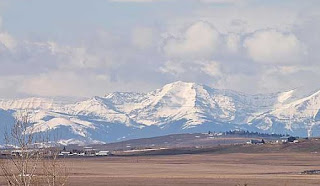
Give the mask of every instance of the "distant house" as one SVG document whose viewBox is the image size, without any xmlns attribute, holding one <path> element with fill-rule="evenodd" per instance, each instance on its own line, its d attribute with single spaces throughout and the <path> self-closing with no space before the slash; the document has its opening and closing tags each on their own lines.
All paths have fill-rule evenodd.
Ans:
<svg viewBox="0 0 320 186">
<path fill-rule="evenodd" d="M 293 141 L 297 140 L 297 138 L 292 136 L 285 136 L 281 137 L 281 142 L 286 143 L 291 142 L 295 142 Z"/>
<path fill-rule="evenodd" d="M 95 156 L 97 152 L 95 148 L 94 150 L 92 147 L 84 147 L 84 156 Z"/>
<path fill-rule="evenodd" d="M 57 155 L 62 156 L 70 156 L 70 154 L 73 154 L 71 152 L 67 151 L 63 151 L 61 152 Z"/>
<path fill-rule="evenodd" d="M 249 144 L 264 144 L 265 142 L 263 139 L 259 140 L 255 139 L 252 139 L 246 143 Z"/>
<path fill-rule="evenodd" d="M 17 150 L 12 150 L 11 152 L 11 156 L 22 156 L 24 153 L 24 155 L 29 154 L 35 153 L 37 151 L 32 149 L 25 150 L 15 149 Z"/>
<path fill-rule="evenodd" d="M 106 156 L 110 155 L 110 152 L 108 151 L 100 151 L 96 153 L 96 156 Z"/>
<path fill-rule="evenodd" d="M 2 150 L 0 153 L 1 156 L 7 156 L 11 155 L 11 151 L 7 150 Z"/>
</svg>

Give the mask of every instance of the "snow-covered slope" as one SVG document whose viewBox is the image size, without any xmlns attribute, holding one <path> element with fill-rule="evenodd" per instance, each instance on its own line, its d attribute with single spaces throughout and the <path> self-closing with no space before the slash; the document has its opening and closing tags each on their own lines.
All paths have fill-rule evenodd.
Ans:
<svg viewBox="0 0 320 186">
<path fill-rule="evenodd" d="M 304 98 L 299 99 L 275 108 L 266 113 L 258 116 L 251 121 L 251 123 L 255 123 L 258 128 L 269 131 L 275 132 L 280 130 L 285 131 L 289 133 L 306 136 L 320 135 L 319 125 L 320 123 L 320 91 Z"/>
<path fill-rule="evenodd" d="M 79 102 L 75 104 L 67 105 L 64 109 L 64 110 L 67 114 L 79 116 L 83 116 L 90 117 L 93 119 L 103 119 L 104 121 L 118 123 L 122 123 L 128 125 L 130 125 L 130 119 L 126 114 L 121 112 L 116 109 L 114 105 L 110 104 L 105 98 L 95 97 L 94 98 L 80 102 Z"/>
<path fill-rule="evenodd" d="M 220 131 L 240 128 L 251 130 L 280 133 L 288 133 L 300 135 L 310 135 L 319 133 L 320 107 L 320 91 L 305 97 L 297 96 L 297 90 L 268 94 L 249 95 L 231 90 L 219 90 L 203 85 L 179 81 L 168 84 L 161 88 L 148 93 L 117 92 L 108 94 L 102 97 L 98 96 L 71 104 L 57 100 L 41 98 L 31 98 L 16 100 L 0 100 L 0 108 L 5 113 L 14 116 L 21 110 L 28 110 L 37 131 L 51 130 L 62 135 L 60 140 L 64 143 L 83 142 L 90 143 L 107 142 L 140 137 L 147 137 L 165 134 L 184 132 L 204 132 L 208 130 Z"/>
</svg>

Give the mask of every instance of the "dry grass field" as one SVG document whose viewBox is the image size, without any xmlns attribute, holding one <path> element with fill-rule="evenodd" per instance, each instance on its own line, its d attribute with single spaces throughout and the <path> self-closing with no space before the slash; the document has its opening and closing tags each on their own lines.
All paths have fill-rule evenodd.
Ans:
<svg viewBox="0 0 320 186">
<path fill-rule="evenodd" d="M 67 163 L 70 170 L 70 176 L 68 185 L 76 186 L 99 185 L 137 186 L 148 185 L 156 185 L 160 186 L 169 185 L 227 185 L 225 186 L 246 185 L 250 186 L 259 185 L 271 185 L 269 186 L 279 185 L 283 186 L 320 185 L 320 175 L 303 175 L 299 173 L 306 170 L 320 169 L 320 155 L 313 153 L 263 153 L 255 154 L 233 153 L 227 154 L 200 154 L 178 155 L 144 156 L 113 157 L 91 158 L 83 158 L 67 159 Z"/>
<path fill-rule="evenodd" d="M 302 140 L 298 143 L 251 145 L 242 144 L 234 145 L 224 145 L 200 148 L 191 147 L 187 148 L 176 148 L 153 151 L 134 151 L 130 153 L 126 153 L 119 151 L 114 151 L 114 156 L 98 157 L 82 157 L 68 158 L 64 159 L 70 174 L 67 185 L 76 186 L 103 186 L 107 185 L 128 186 L 162 186 L 208 185 L 236 186 L 293 186 L 320 185 L 320 175 L 301 174 L 302 172 L 310 170 L 320 170 L 320 139 L 316 139 Z M 4 185 L 3 179 L 0 175 L 0 185 Z"/>
</svg>

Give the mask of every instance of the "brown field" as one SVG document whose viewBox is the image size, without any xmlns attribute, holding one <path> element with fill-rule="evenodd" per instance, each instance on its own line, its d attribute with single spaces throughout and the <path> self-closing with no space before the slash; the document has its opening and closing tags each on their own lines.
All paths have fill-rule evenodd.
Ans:
<svg viewBox="0 0 320 186">
<path fill-rule="evenodd" d="M 301 172 L 311 170 L 320 170 L 320 139 L 310 139 L 308 140 L 302 140 L 298 143 L 251 145 L 242 144 L 232 145 L 223 145 L 199 148 L 194 147 L 165 149 L 161 150 L 126 153 L 119 151 L 114 152 L 115 156 L 83 158 L 68 158 L 64 159 L 69 170 L 70 176 L 67 185 L 75 186 L 100 185 L 136 186 L 153 185 L 160 186 L 171 185 L 176 186 L 194 185 L 251 186 L 277 185 L 291 186 L 320 185 L 320 175 L 311 175 L 301 174 Z M 4 185 L 3 180 L 0 175 L 0 185 Z"/>
<path fill-rule="evenodd" d="M 172 155 L 146 156 L 111 157 L 93 158 L 83 158 L 67 159 L 67 163 L 70 170 L 70 176 L 68 185 L 76 186 L 99 185 L 116 185 L 120 186 L 129 185 L 135 186 L 150 185 L 182 185 L 224 185 L 233 186 L 238 184 L 251 186 L 256 185 L 285 185 L 289 186 L 300 185 L 320 185 L 320 175 L 303 175 L 299 173 L 308 170 L 320 169 L 320 156 L 315 153 L 262 153 L 256 154 L 230 153 L 228 154 L 206 154 Z"/>
</svg>

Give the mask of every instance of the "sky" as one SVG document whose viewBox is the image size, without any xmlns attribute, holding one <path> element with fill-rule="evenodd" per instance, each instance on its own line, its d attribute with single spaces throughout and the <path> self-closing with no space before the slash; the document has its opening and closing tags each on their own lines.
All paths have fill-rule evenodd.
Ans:
<svg viewBox="0 0 320 186">
<path fill-rule="evenodd" d="M 166 0 L 53 0 L 0 0 L 0 98 L 13 98 L 34 96 L 53 97 L 57 96 L 82 97 L 101 96 L 109 92 L 120 91 L 146 92 L 175 81 L 184 81 L 204 84 L 219 89 L 230 89 L 251 94 L 277 92 L 300 88 L 312 91 L 320 88 L 320 55 L 318 51 L 320 47 L 320 0 Z"/>
</svg>

